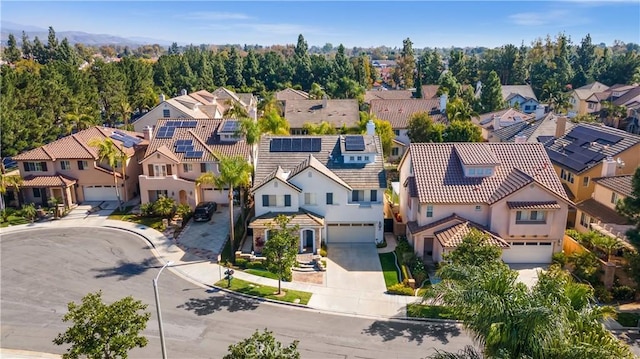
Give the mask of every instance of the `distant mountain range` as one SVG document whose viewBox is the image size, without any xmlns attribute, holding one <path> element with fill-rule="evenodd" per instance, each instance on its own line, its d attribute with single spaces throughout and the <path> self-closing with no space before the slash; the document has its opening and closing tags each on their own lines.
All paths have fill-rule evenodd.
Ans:
<svg viewBox="0 0 640 359">
<path fill-rule="evenodd" d="M 106 45 L 137 46 L 149 44 L 170 45 L 170 41 L 158 39 L 139 37 L 130 37 L 126 38 L 107 34 L 95 34 L 78 31 L 56 31 L 56 35 L 59 41 L 66 37 L 71 44 L 80 43 L 93 46 Z M 13 33 L 18 43 L 21 44 L 22 31 L 24 31 L 32 42 L 37 35 L 42 42 L 46 44 L 48 35 L 48 29 L 33 26 L 14 23 L 7 21 L 3 21 L 0 25 L 0 39 L 2 44 L 6 44 L 9 34 Z"/>
</svg>

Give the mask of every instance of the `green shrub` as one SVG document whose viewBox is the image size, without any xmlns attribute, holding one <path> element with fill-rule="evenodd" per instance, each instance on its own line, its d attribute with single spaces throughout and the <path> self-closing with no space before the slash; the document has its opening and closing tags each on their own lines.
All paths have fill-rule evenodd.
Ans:
<svg viewBox="0 0 640 359">
<path fill-rule="evenodd" d="M 390 294 L 413 296 L 415 291 L 411 288 L 402 283 L 398 283 L 388 288 L 387 291 Z"/>
<path fill-rule="evenodd" d="M 387 243 L 385 239 L 384 238 L 382 242 L 376 244 L 376 247 L 379 248 L 385 248 L 387 245 Z"/>
<path fill-rule="evenodd" d="M 402 276 L 403 280 L 411 278 L 407 265 L 403 264 L 401 266 Z"/>
<path fill-rule="evenodd" d="M 399 237 L 397 245 L 395 249 L 396 252 L 399 258 L 403 258 L 404 253 L 410 253 L 414 252 L 412 247 L 405 238 L 401 237 Z"/>
<path fill-rule="evenodd" d="M 243 258 L 237 258 L 235 262 L 236 266 L 243 269 L 247 268 L 247 266 L 248 260 L 247 260 Z"/>
<path fill-rule="evenodd" d="M 560 267 L 564 267 L 567 262 L 567 257 L 564 252 L 557 252 L 552 255 L 552 262 L 556 264 L 560 265 Z"/>
<path fill-rule="evenodd" d="M 613 299 L 620 300 L 633 300 L 635 297 L 635 290 L 628 286 L 623 286 L 625 285 L 621 286 L 614 286 L 612 289 L 612 293 Z"/>
<path fill-rule="evenodd" d="M 323 242 L 321 245 L 321 250 L 320 248 L 319 254 L 323 257 L 327 257 L 327 248 L 325 243 Z"/>
<path fill-rule="evenodd" d="M 609 303 L 613 300 L 613 296 L 611 292 L 607 290 L 604 286 L 596 286 L 594 289 L 594 293 L 596 297 L 600 302 L 605 303 Z"/>
<path fill-rule="evenodd" d="M 574 253 L 569 257 L 568 261 L 574 265 L 574 274 L 580 278 L 588 281 L 593 284 L 598 282 L 598 271 L 600 267 L 600 264 L 595 254 L 586 251 L 579 253 L 578 252 Z"/>
<path fill-rule="evenodd" d="M 192 212 L 190 206 L 186 204 L 181 204 L 177 206 L 176 210 L 176 214 L 182 218 L 183 220 L 183 226 L 185 225 L 187 221 L 191 218 L 192 214 Z"/>
<path fill-rule="evenodd" d="M 409 265 L 410 270 L 413 277 L 416 281 L 417 284 L 421 284 L 422 282 L 428 278 L 428 274 L 421 259 L 416 256 L 416 259 L 411 263 Z"/>
<path fill-rule="evenodd" d="M 249 269 L 265 269 L 264 264 L 260 261 L 252 261 L 254 262 L 250 262 L 246 263 L 246 268 Z"/>
<path fill-rule="evenodd" d="M 140 207 L 141 215 L 146 217 L 153 216 L 154 213 L 153 208 L 153 204 L 152 202 L 148 202 L 148 203 L 141 204 Z"/>
</svg>

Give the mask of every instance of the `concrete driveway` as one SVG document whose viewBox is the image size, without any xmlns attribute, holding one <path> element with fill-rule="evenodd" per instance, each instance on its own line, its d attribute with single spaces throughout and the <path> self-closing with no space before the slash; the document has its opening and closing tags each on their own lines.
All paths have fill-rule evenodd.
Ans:
<svg viewBox="0 0 640 359">
<path fill-rule="evenodd" d="M 229 233 L 229 207 L 218 205 L 218 208 L 209 221 L 205 222 L 196 222 L 191 219 L 178 239 L 178 246 L 188 253 L 201 257 L 205 257 L 210 260 L 217 261 L 218 254 L 220 254 L 226 242 L 226 239 Z M 239 207 L 234 207 L 234 219 L 237 220 L 241 211 Z"/>
<path fill-rule="evenodd" d="M 548 268 L 549 264 L 533 264 L 509 264 L 509 267 L 517 272 L 518 272 L 518 281 L 524 283 L 527 287 L 531 288 L 537 283 L 538 279 L 538 271 L 544 271 Z"/>
<path fill-rule="evenodd" d="M 384 293 L 386 288 L 376 246 L 372 243 L 364 244 L 331 244 L 328 248 L 328 253 L 326 286 L 330 288 L 347 289 L 356 292 L 372 292 Z"/>
</svg>

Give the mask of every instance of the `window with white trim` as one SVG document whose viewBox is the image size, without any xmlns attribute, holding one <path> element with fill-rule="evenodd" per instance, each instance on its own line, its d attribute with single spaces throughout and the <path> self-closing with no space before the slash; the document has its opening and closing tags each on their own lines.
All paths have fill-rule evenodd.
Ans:
<svg viewBox="0 0 640 359">
<path fill-rule="evenodd" d="M 186 173 L 193 172 L 193 164 L 191 163 L 183 163 L 183 171 Z"/>
<path fill-rule="evenodd" d="M 542 224 L 546 223 L 546 211 L 532 210 L 522 210 L 516 212 L 516 224 Z"/>
<path fill-rule="evenodd" d="M 304 193 L 304 204 L 307 205 L 316 205 L 316 194 L 307 192 L 308 193 Z"/>
<path fill-rule="evenodd" d="M 433 217 L 433 209 L 434 209 L 433 205 L 429 204 L 426 207 L 426 217 L 429 218 Z"/>
<path fill-rule="evenodd" d="M 84 160 L 80 160 L 78 161 L 77 162 L 79 171 L 80 170 L 85 170 L 89 168 L 88 163 L 88 161 Z"/>
<path fill-rule="evenodd" d="M 619 199 L 619 197 L 617 193 L 616 192 L 612 192 L 610 201 L 611 201 L 612 204 L 617 204 L 617 203 Z"/>
<path fill-rule="evenodd" d="M 582 182 L 583 187 L 588 187 L 589 183 L 589 179 L 590 180 L 588 176 L 584 176 L 586 177 L 583 177 L 583 182 L 582 180 L 583 184 Z"/>
<path fill-rule="evenodd" d="M 66 160 L 63 160 L 60 162 L 61 170 L 71 170 L 71 168 L 70 161 Z"/>
<path fill-rule="evenodd" d="M 352 202 L 360 202 L 364 201 L 364 190 L 353 190 L 352 193 Z"/>
<path fill-rule="evenodd" d="M 155 164 L 153 165 L 154 171 L 153 173 L 154 177 L 165 177 L 167 176 L 167 172 L 166 165 L 162 164 Z"/>
</svg>

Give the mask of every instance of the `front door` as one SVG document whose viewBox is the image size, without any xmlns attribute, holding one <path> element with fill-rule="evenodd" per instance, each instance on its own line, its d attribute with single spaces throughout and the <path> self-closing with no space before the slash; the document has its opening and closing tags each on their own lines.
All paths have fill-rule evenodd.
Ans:
<svg viewBox="0 0 640 359">
<path fill-rule="evenodd" d="M 304 246 L 307 252 L 308 251 L 313 251 L 314 245 L 314 240 L 313 231 L 311 230 L 305 230 L 304 233 Z"/>
</svg>

